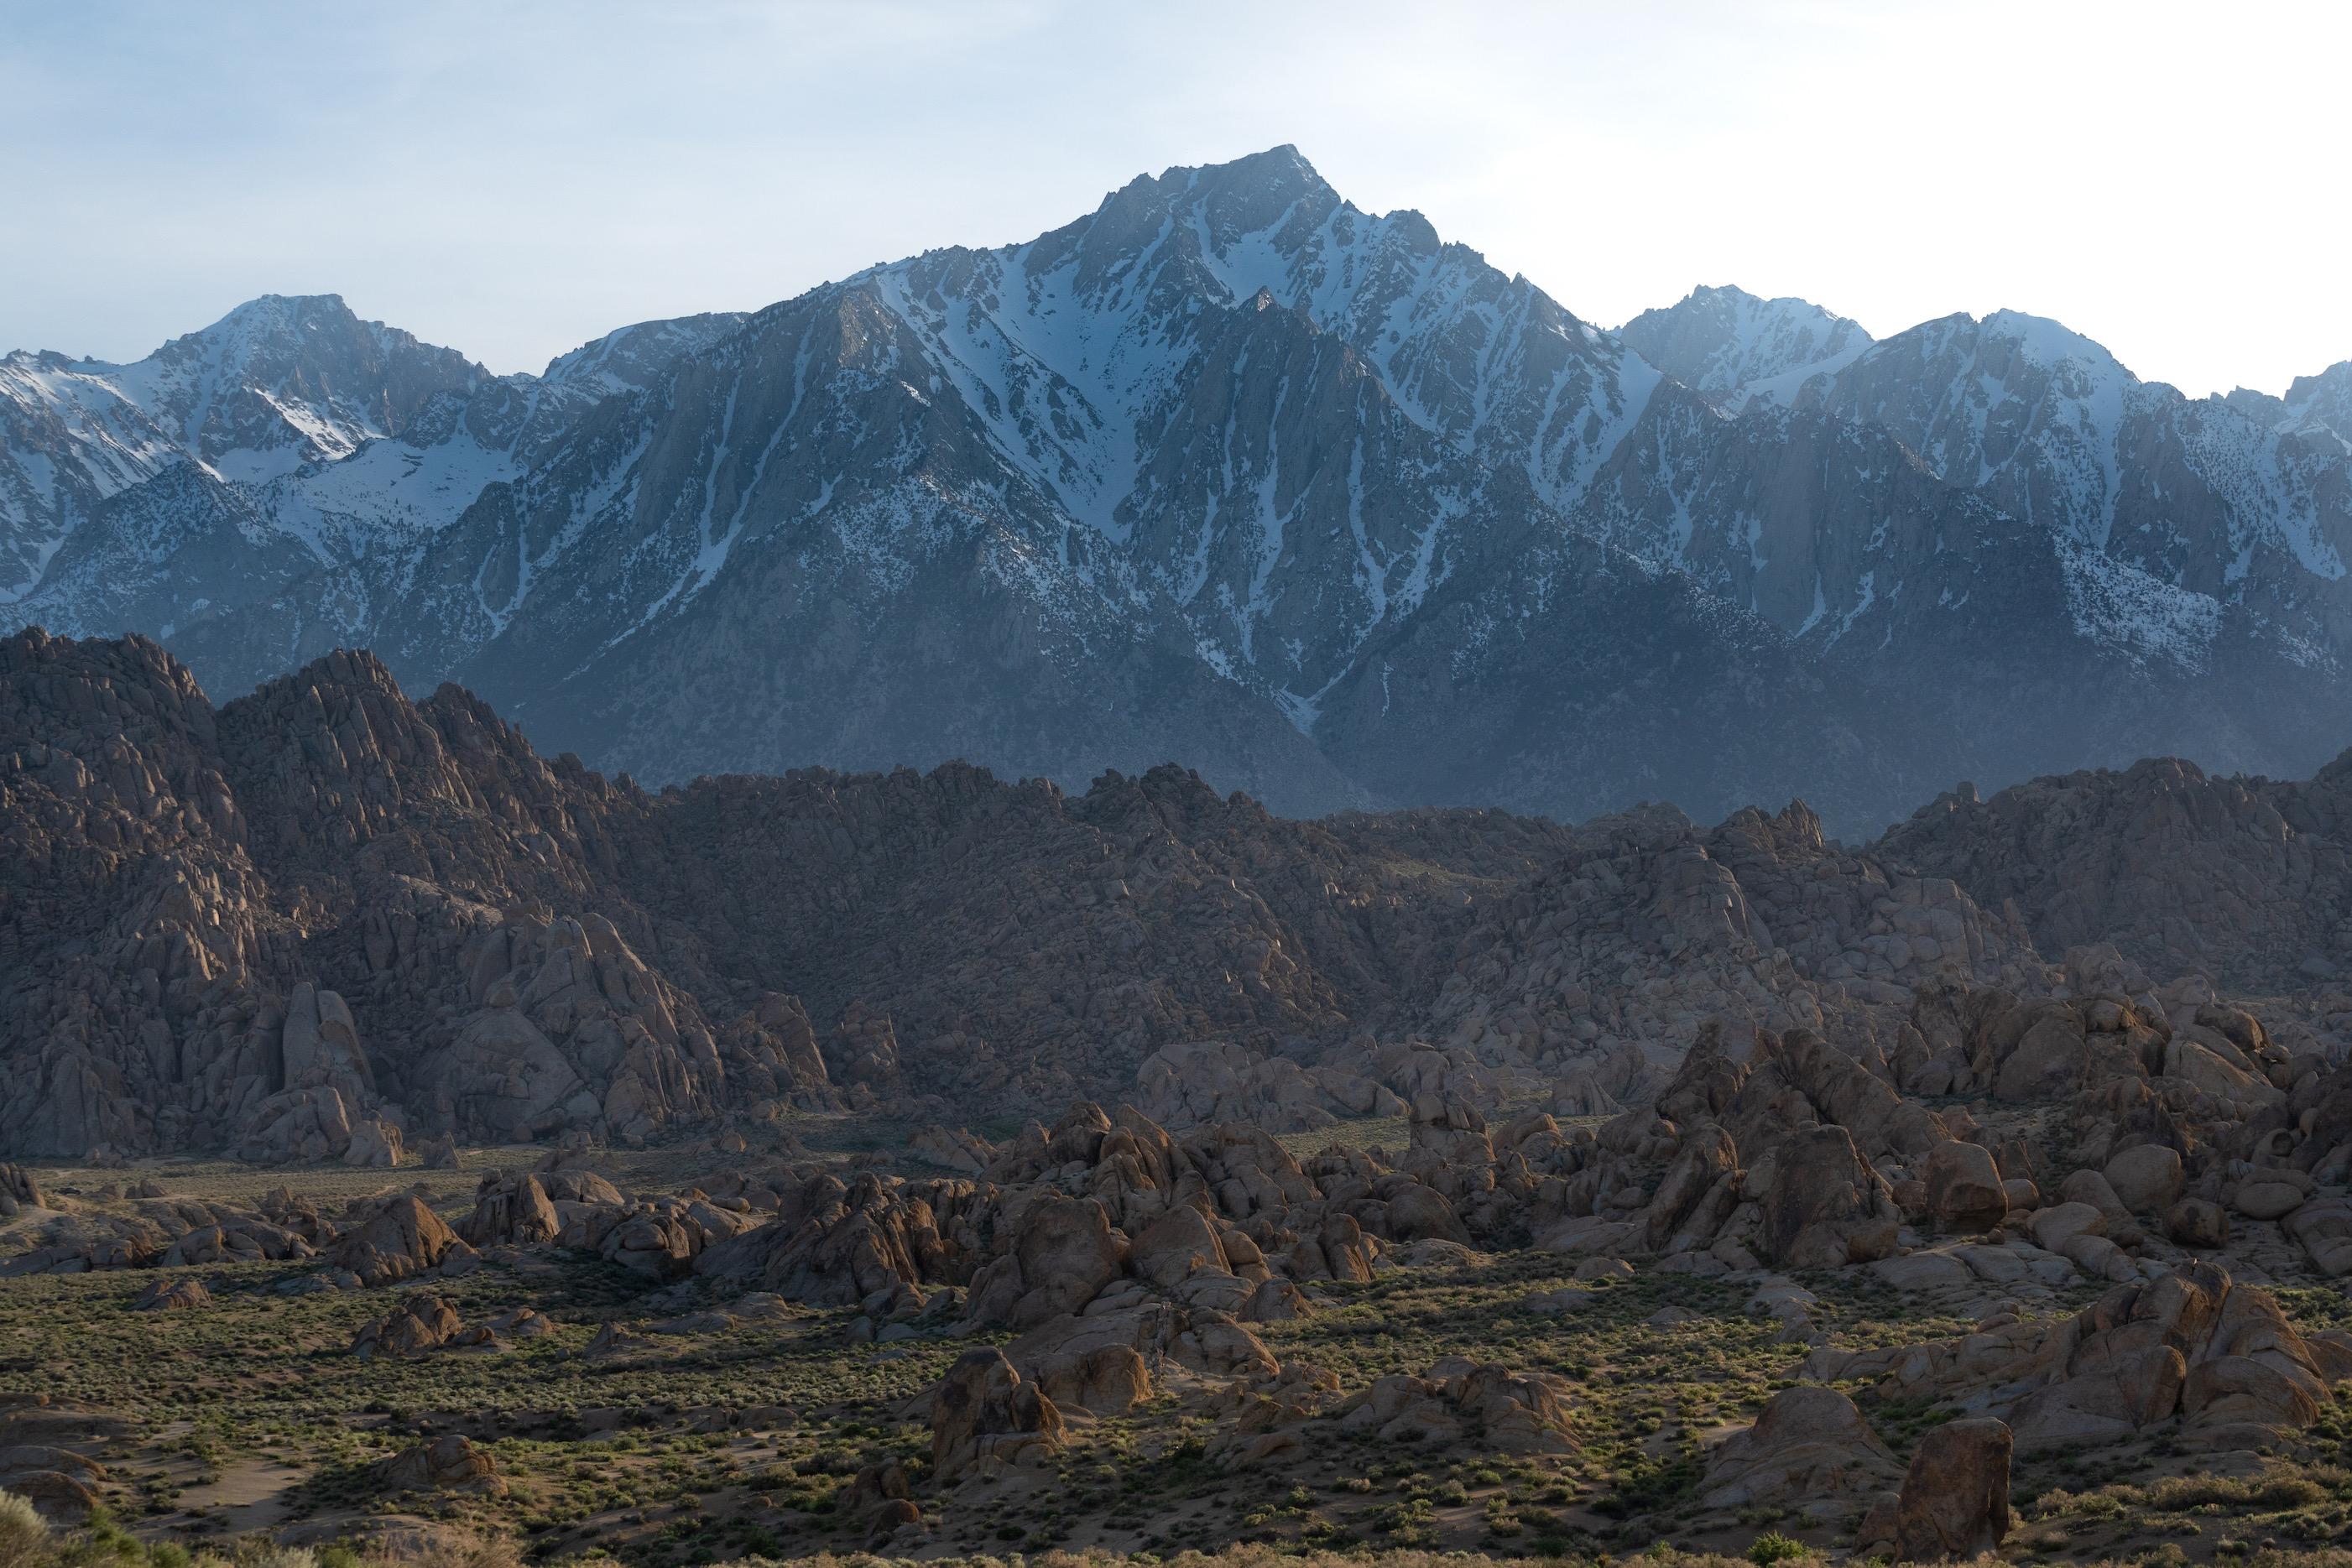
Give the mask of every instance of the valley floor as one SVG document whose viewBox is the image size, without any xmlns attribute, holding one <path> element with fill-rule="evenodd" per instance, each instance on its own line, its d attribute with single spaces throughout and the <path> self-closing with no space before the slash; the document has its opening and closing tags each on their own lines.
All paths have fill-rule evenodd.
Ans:
<svg viewBox="0 0 2352 1568">
<path fill-rule="evenodd" d="M 359 1357 L 354 1339 L 411 1292 L 402 1288 L 320 1289 L 313 1261 L 227 1263 L 170 1271 L 202 1287 L 199 1305 L 142 1311 L 156 1273 L 124 1270 L 0 1280 L 0 1442 L 64 1448 L 123 1532 L 113 1548 L 169 1568 L 175 1548 L 251 1556 L 261 1540 L 415 1558 L 614 1559 L 646 1566 L 858 1554 L 1016 1563 L 1039 1552 L 1153 1562 L 1201 1552 L 1237 1568 L 1278 1555 L 1395 1562 L 1584 1558 L 1879 1554 L 1856 1543 L 1864 1498 L 1825 1469 L 1804 1502 L 1725 1503 L 1708 1457 L 1820 1355 L 1961 1337 L 1991 1314 L 2064 1315 L 2095 1303 L 2106 1287 L 2083 1281 L 2020 1296 L 1976 1281 L 1900 1288 L 1871 1267 L 1711 1278 L 1544 1251 L 1426 1242 L 1397 1249 L 1370 1281 L 1307 1281 L 1300 1316 L 1255 1326 L 1271 1354 L 1359 1396 L 1384 1378 L 1439 1376 L 1450 1357 L 1559 1378 L 1565 1429 L 1498 1448 L 1474 1422 L 1316 1420 L 1288 1441 L 1251 1443 L 1238 1393 L 1171 1371 L 1150 1399 L 1117 1416 L 1069 1409 L 1058 1450 L 944 1483 L 932 1475 L 931 1393 L 968 1351 L 1013 1339 L 931 1311 L 877 1328 L 857 1306 L 814 1308 L 761 1293 L 723 1299 L 695 1280 L 651 1288 L 641 1274 L 582 1252 L 488 1250 L 480 1268 L 424 1286 L 484 1342 Z M 2018 1519 L 2005 1554 L 2020 1560 L 2231 1561 L 2328 1549 L 2352 1536 L 2352 1406 L 2339 1403 L 2273 1452 L 2193 1451 L 2170 1433 L 2108 1448 L 2020 1455 L 2011 1485 Z M 463 1150 L 459 1170 L 265 1170 L 190 1160 L 40 1174 L 50 1198 L 105 1207 L 131 1183 L 249 1203 L 274 1187 L 328 1207 L 407 1189 L 457 1219 L 483 1171 L 525 1165 L 537 1150 Z M 602 1168 L 633 1191 L 697 1191 L 735 1163 L 703 1146 L 610 1155 Z M 2307 1336 L 2352 1322 L 2346 1294 L 2274 1246 L 2262 1250 L 2286 1317 Z M 1889 1398 L 1861 1379 L 1845 1385 L 1897 1464 L 1953 1409 Z M 816 1161 L 845 1170 L 887 1167 L 888 1124 L 810 1118 Z M 400 1459 L 455 1433 L 468 1440 L 465 1477 L 417 1485 Z M 1360 1147 L 1402 1138 L 1401 1120 L 1343 1126 Z M 104 1555 L 105 1527 L 72 1549 Z"/>
</svg>

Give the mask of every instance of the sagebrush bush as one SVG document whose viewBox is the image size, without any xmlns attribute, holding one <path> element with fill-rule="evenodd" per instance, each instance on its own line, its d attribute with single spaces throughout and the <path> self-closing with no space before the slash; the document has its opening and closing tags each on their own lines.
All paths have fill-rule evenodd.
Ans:
<svg viewBox="0 0 2352 1568">
<path fill-rule="evenodd" d="M 0 1490 L 0 1568 L 29 1568 L 47 1560 L 52 1548 L 47 1522 L 27 1500 L 9 1492 Z"/>
</svg>

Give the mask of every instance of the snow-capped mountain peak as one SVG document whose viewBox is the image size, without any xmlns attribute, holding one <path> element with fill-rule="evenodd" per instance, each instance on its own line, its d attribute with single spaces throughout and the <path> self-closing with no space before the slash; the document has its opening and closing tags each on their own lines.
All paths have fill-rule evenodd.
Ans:
<svg viewBox="0 0 2352 1568">
<path fill-rule="evenodd" d="M 2105 347 L 2051 319 L 2003 308 L 1985 317 L 1980 325 L 1986 335 L 2012 340 L 2036 362 L 2048 367 L 2069 361 L 2091 368 L 2095 373 L 2119 373 L 2126 377 L 2131 374 Z"/>
<path fill-rule="evenodd" d="M 306 463 L 347 457 L 368 439 L 396 434 L 435 394 L 470 390 L 488 379 L 488 372 L 453 350 L 425 345 L 404 331 L 357 318 L 339 296 L 264 296 L 237 306 L 211 326 L 171 341 L 129 366 L 88 362 L 76 369 L 102 379 L 146 413 L 158 428 L 227 478 L 250 482 L 269 479 Z"/>
<path fill-rule="evenodd" d="M 694 771 L 969 759 L 1070 783 L 1177 757 L 1295 810 L 1378 800 L 1480 800 L 1570 815 L 1664 794 L 1702 811 L 1801 790 L 1848 824 L 1963 774 L 1989 781 L 2155 748 L 2288 771 L 2352 686 L 2352 451 L 2340 434 L 2352 366 L 2298 382 L 2287 399 L 2189 400 L 2134 377 L 2093 340 L 2021 311 L 1932 320 L 1883 340 L 1809 302 L 1708 286 L 1606 333 L 1410 212 L 1366 213 L 1287 148 L 1130 180 L 1087 215 L 1029 241 L 888 262 L 753 313 L 637 323 L 552 360 L 542 375 L 497 376 L 321 297 L 259 298 L 130 367 L 16 353 L 0 366 L 0 590 L 54 631 L 163 633 L 211 686 L 229 691 L 337 645 L 372 645 L 405 684 L 460 679 L 523 717 L 544 744 L 662 779 Z"/>
<path fill-rule="evenodd" d="M 1513 507 L 1568 505 L 1639 413 L 1655 375 L 1521 279 L 1505 277 L 1467 247 L 1444 244 L 1418 213 L 1370 215 L 1342 199 L 1293 148 L 1279 148 L 1223 166 L 1173 169 L 1129 183 L 1087 217 L 1028 243 L 986 251 L 944 250 L 867 271 L 845 286 L 870 290 L 919 340 L 933 384 L 953 388 L 1007 465 L 1116 552 L 1119 564 L 1099 580 L 1115 595 L 1166 593 L 1190 621 L 1198 645 L 1217 669 L 1272 691 L 1295 716 L 1307 716 L 1375 630 L 1417 607 L 1501 495 L 1493 480 L 1444 473 L 1470 452 L 1510 467 Z M 1056 539 L 1055 552 L 1095 560 L 1100 551 Z"/>
<path fill-rule="evenodd" d="M 490 484 L 518 477 L 554 439 L 605 398 L 648 384 L 674 357 L 697 350 L 742 319 L 718 315 L 628 327 L 557 361 L 549 378 L 494 376 L 461 354 L 354 314 L 340 296 L 259 296 L 129 365 L 18 350 L 0 360 L 0 597 L 61 631 L 112 630 L 218 613 L 299 571 L 394 553 L 457 519 Z M 211 479 L 209 487 L 173 475 L 162 501 L 119 507 L 113 500 L 193 463 Z M 173 608 L 138 623 L 112 618 L 168 601 Z M 68 549 L 79 529 L 100 532 Z"/>
<path fill-rule="evenodd" d="M 1764 396 L 1786 402 L 1811 378 L 1834 372 L 1871 346 L 1872 338 L 1859 324 L 1797 298 L 1761 298 L 1735 287 L 1699 286 L 1675 306 L 1643 312 L 1619 329 L 1619 338 L 1651 364 L 1710 397 L 1728 412 L 1738 412 L 1752 397 Z"/>
</svg>

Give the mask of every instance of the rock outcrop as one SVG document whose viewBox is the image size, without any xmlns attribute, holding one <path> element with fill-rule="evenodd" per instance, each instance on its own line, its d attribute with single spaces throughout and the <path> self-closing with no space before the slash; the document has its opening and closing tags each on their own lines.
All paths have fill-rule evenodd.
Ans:
<svg viewBox="0 0 2352 1568">
<path fill-rule="evenodd" d="M 374 1286 L 413 1279 L 442 1267 L 464 1244 L 435 1211 L 415 1196 L 404 1195 L 388 1200 L 339 1240 L 330 1258 L 336 1266 L 357 1276 L 362 1285 Z"/>
<path fill-rule="evenodd" d="M 26 1208 L 42 1208 L 47 1207 L 47 1199 L 32 1173 L 14 1165 L 0 1163 L 0 1218 L 14 1218 Z"/>
<path fill-rule="evenodd" d="M 1771 1397 L 1750 1427 L 1726 1439 L 1710 1458 L 1702 1485 L 1702 1500 L 1710 1508 L 1742 1508 L 1759 1505 L 1804 1505 L 1820 1511 L 1852 1507 L 1855 1499 L 1890 1487 L 1901 1479 L 1902 1469 L 1847 1396 L 1826 1387 L 1801 1386 L 1784 1390 Z"/>
<path fill-rule="evenodd" d="M 2192 1448 L 2256 1449 L 2315 1424 L 2335 1389 L 2352 1376 L 2352 1350 L 2330 1338 L 2309 1339 L 2291 1326 L 2268 1290 L 2235 1282 L 2219 1265 L 2200 1262 L 2113 1288 L 2084 1312 L 2053 1320 L 2006 1320 L 1962 1339 L 1861 1352 L 1816 1351 L 1804 1364 L 1809 1376 L 1870 1383 L 1892 1398 L 1942 1397 L 2005 1420 L 2021 1452 L 2115 1442 L 2168 1428 Z"/>
<path fill-rule="evenodd" d="M 1971 1561 L 1998 1549 L 2011 1528 L 2010 1477 L 2012 1443 L 2011 1430 L 1997 1419 L 1960 1419 L 1930 1429 L 1921 1439 L 1902 1482 L 1896 1513 L 1895 1557 L 1898 1562 Z"/>
<path fill-rule="evenodd" d="M 535 1173 L 486 1176 L 478 1190 L 474 1210 L 456 1229 L 461 1239 L 477 1248 L 498 1246 L 536 1246 L 554 1240 L 562 1229 L 562 1222 L 544 1186 Z"/>
<path fill-rule="evenodd" d="M 387 1492 L 467 1491 L 504 1495 L 508 1488 L 493 1457 L 459 1434 L 447 1434 L 408 1448 L 379 1463 L 372 1473 L 378 1487 Z"/>
<path fill-rule="evenodd" d="M 830 1174 L 811 1174 L 775 1196 L 772 1219 L 713 1246 L 695 1260 L 696 1272 L 816 1304 L 847 1306 L 881 1294 L 886 1301 L 964 1278 L 979 1239 L 971 1226 L 989 1205 L 989 1195 L 967 1181 L 893 1184 L 868 1174 L 849 1184 Z"/>
<path fill-rule="evenodd" d="M 199 1281 L 186 1279 L 175 1280 L 159 1280 L 146 1289 L 133 1303 L 133 1311 L 179 1311 L 201 1307 L 210 1303 L 210 1293 Z"/>
<path fill-rule="evenodd" d="M 379 1356 L 411 1357 L 424 1354 L 454 1343 L 464 1330 L 458 1312 L 436 1295 L 422 1292 L 410 1296 L 388 1315 L 363 1325 L 352 1341 L 352 1354 L 363 1361 Z"/>
<path fill-rule="evenodd" d="M 1015 1222 L 1012 1248 L 973 1275 L 971 1294 L 972 1317 L 1018 1329 L 1031 1327 L 1054 1318 L 1075 1315 L 1121 1272 L 1121 1254 L 1104 1206 L 1096 1199 L 1044 1197 L 1031 1203 Z"/>
<path fill-rule="evenodd" d="M 2352 764 L 2340 758 L 2307 782 L 2214 776 L 2177 758 L 2151 758 L 2120 770 L 2088 770 L 2032 779 L 1982 800 L 1972 791 L 1943 795 L 1890 831 L 1879 846 L 1890 860 L 1957 883 L 1986 907 L 2016 907 L 2044 953 L 2109 943 L 2126 957 L 2160 976 L 2199 971 L 2231 988 L 2262 992 L 2345 983 L 2349 977 L 2344 911 L 2352 905 Z"/>
<path fill-rule="evenodd" d="M 958 1359 L 931 1396 L 932 1468 L 941 1482 L 954 1482 L 971 1473 L 988 1473 L 1008 1465 L 1045 1462 L 1063 1446 L 1063 1421 L 1057 1409 L 1034 1382 L 1024 1381 L 1000 1350 L 975 1350 Z"/>
<path fill-rule="evenodd" d="M 1090 1094 L 1135 1100 L 1162 1125 L 1307 1128 L 1433 1100 L 1489 1111 L 1532 1097 L 1572 1115 L 1641 1106 L 1706 1028 L 1832 1038 L 1891 1064 L 1905 1093 L 2053 1094 L 2118 1050 L 2232 1103 L 2270 1100 L 2273 1049 L 2221 1009 L 2151 1016 L 2131 990 L 2116 1013 L 2084 1009 L 2098 987 L 2049 958 L 1979 876 L 1913 872 L 1923 830 L 1863 852 L 1829 842 L 1810 810 L 1741 811 L 1712 830 L 1650 808 L 1570 829 L 1482 810 L 1282 821 L 1171 768 L 1070 797 L 951 765 L 930 775 L 715 779 L 658 796 L 533 751 L 509 726 L 456 687 L 415 703 L 370 655 L 338 653 L 218 708 L 152 643 L 75 642 L 27 630 L 0 643 L 0 838 L 14 876 L 0 951 L 20 977 L 0 1021 L 0 1152 L 67 1157 L 230 1148 L 257 1161 L 396 1166 L 420 1147 L 583 1135 L 626 1145 L 724 1121 L 737 1137 L 792 1106 L 883 1105 L 934 1124 Z M 2331 774 L 2279 813 L 2304 842 L 2326 837 Z M 1978 999 L 1941 1018 L 1921 1013 L 1921 993 L 2014 999 L 1999 1029 Z M 2214 901 L 2182 895 L 2161 903 L 2203 933 Z M 1441 888 L 1488 889 L 1467 905 Z"/>
<path fill-rule="evenodd" d="M 1484 1448 L 1509 1453 L 1567 1453 L 1575 1448 L 1569 1385 L 1558 1377 L 1456 1358 L 1432 1369 L 1426 1376 L 1394 1375 L 1375 1379 L 1369 1389 L 1342 1405 L 1338 1421 L 1342 1431 L 1368 1431 L 1388 1440 L 1445 1441 L 1465 1437 Z"/>
</svg>

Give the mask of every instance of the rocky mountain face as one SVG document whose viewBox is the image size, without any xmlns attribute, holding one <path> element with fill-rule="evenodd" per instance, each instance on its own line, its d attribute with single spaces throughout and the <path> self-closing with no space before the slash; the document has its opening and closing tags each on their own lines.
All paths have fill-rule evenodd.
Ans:
<svg viewBox="0 0 2352 1568">
<path fill-rule="evenodd" d="M 405 332 L 355 319 L 339 298 L 268 296 L 241 306 L 210 328 L 173 340 L 137 364 L 117 365 L 53 354 L 12 353 L 0 368 L 6 440 L 0 452 L 0 545 L 6 549 L 5 592 L 18 599 L 46 581 L 42 568 L 107 502 L 187 463 L 198 464 L 215 480 L 262 484 L 303 466 L 346 459 L 370 440 L 397 434 L 441 394 L 470 392 L 488 377 L 459 354 L 421 343 Z M 201 499 L 185 497 L 194 514 L 181 531 L 203 533 Z"/>
<path fill-rule="evenodd" d="M 2297 378 L 2278 407 L 2278 413 L 2295 429 L 2308 433 L 2314 426 L 2344 441 L 2352 442 L 2352 361 L 2335 364 L 2320 375 Z"/>
<path fill-rule="evenodd" d="M 1287 821 L 1175 768 L 1102 777 L 1082 796 L 971 768 L 715 778 L 656 793 L 538 752 L 478 699 L 452 685 L 414 703 L 372 656 L 337 653 L 215 708 L 183 664 L 145 639 L 80 643 L 32 631 L 0 641 L 0 1150 L 30 1155 L 235 1147 L 256 1158 L 368 1158 L 432 1136 L 495 1143 L 573 1132 L 642 1141 L 680 1125 L 763 1122 L 793 1106 L 858 1105 L 956 1124 L 1076 1096 L 1131 1099 L 1179 1126 L 1238 1116 L 1297 1128 L 1434 1093 L 1472 1103 L 1544 1098 L 1580 1114 L 1637 1099 L 1708 1029 L 1832 1030 L 1891 1059 L 1928 1050 L 1913 1019 L 1923 988 L 2042 994 L 2085 976 L 2134 991 L 2194 969 L 2224 985 L 2298 990 L 2321 1019 L 2352 957 L 2339 765 L 2306 786 L 2212 780 L 2177 762 L 2033 783 L 1984 802 L 1947 795 L 1874 848 L 1841 848 L 1807 807 L 1741 811 L 1710 831 L 1662 806 L 1568 827 L 1475 808 Z"/>
<path fill-rule="evenodd" d="M 1940 474 L 1962 473 L 1990 503 L 2058 538 L 2076 565 L 2077 620 L 2116 619 L 2117 633 L 2138 639 L 2149 653 L 2191 668 L 2212 660 L 2217 643 L 2234 633 L 2272 639 L 2313 663 L 2336 661 L 2352 599 L 2344 564 L 2352 547 L 2352 491 L 2343 439 L 2324 429 L 2263 427 L 2221 400 L 2189 401 L 2169 387 L 2140 382 L 2097 345 L 2043 319 L 2003 311 L 1975 323 L 1963 317 L 1927 324 L 1877 346 L 1823 382 L 1809 383 L 1800 400 L 1887 428 Z M 2091 601 L 2105 592 L 2123 599 L 2112 612 Z"/>
<path fill-rule="evenodd" d="M 1700 287 L 1674 307 L 1647 310 L 1626 323 L 1616 334 L 1627 346 L 1673 379 L 1718 400 L 1727 411 L 1736 412 L 1752 396 L 1773 394 L 1843 367 L 1872 346 L 1873 339 L 1859 324 L 1795 298 L 1763 299 L 1729 287 Z"/>
<path fill-rule="evenodd" d="M 2216 768 L 2307 774 L 2352 733 L 2344 554 L 2352 545 L 2352 459 L 2342 366 L 2287 393 L 2189 401 L 2055 324 L 2012 312 L 1931 322 L 1881 341 L 1818 306 L 1710 287 L 1607 333 L 1406 213 L 1364 214 L 1286 149 L 1134 181 L 1082 220 L 1020 246 L 927 252 L 766 308 L 626 328 L 527 377 L 499 377 L 322 300 L 265 299 L 130 368 L 17 354 L 0 368 L 8 621 L 79 636 L 137 630 L 163 640 L 217 693 L 242 692 L 341 647 L 371 647 L 412 691 L 456 679 L 499 706 L 544 746 L 656 782 L 730 771 L 969 763 L 1065 786 L 1175 758 L 1288 812 L 1453 802 L 1575 818 L 1664 798 L 1703 818 L 1801 792 L 1836 832 L 1870 832 L 1960 777 L 1993 784 L 2164 750 Z"/>
<path fill-rule="evenodd" d="M 2340 758 L 2306 783 L 2213 776 L 2178 759 L 2147 759 L 2122 772 L 2084 772 L 2038 779 L 1982 800 L 1972 792 L 1947 793 L 1888 832 L 1877 847 L 1893 862 L 1936 868 L 1989 904 L 2015 909 L 2036 942 L 2052 951 L 2089 941 L 2113 942 L 2126 956 L 2158 972 L 2204 971 L 2252 992 L 2276 992 L 2335 981 L 2352 946 L 2352 869 L 2344 848 L 2352 837 L 2352 768 Z"/>
<path fill-rule="evenodd" d="M 353 315 L 338 297 L 263 297 L 130 366 L 16 352 L 0 363 L 0 545 L 12 574 L 0 587 L 15 621 L 76 633 L 141 629 L 166 638 L 300 583 L 322 589 L 362 561 L 387 568 L 470 507 L 487 483 L 520 473 L 589 408 L 741 319 L 714 315 L 625 328 L 553 362 L 543 376 L 496 377 L 456 353 Z"/>
</svg>

